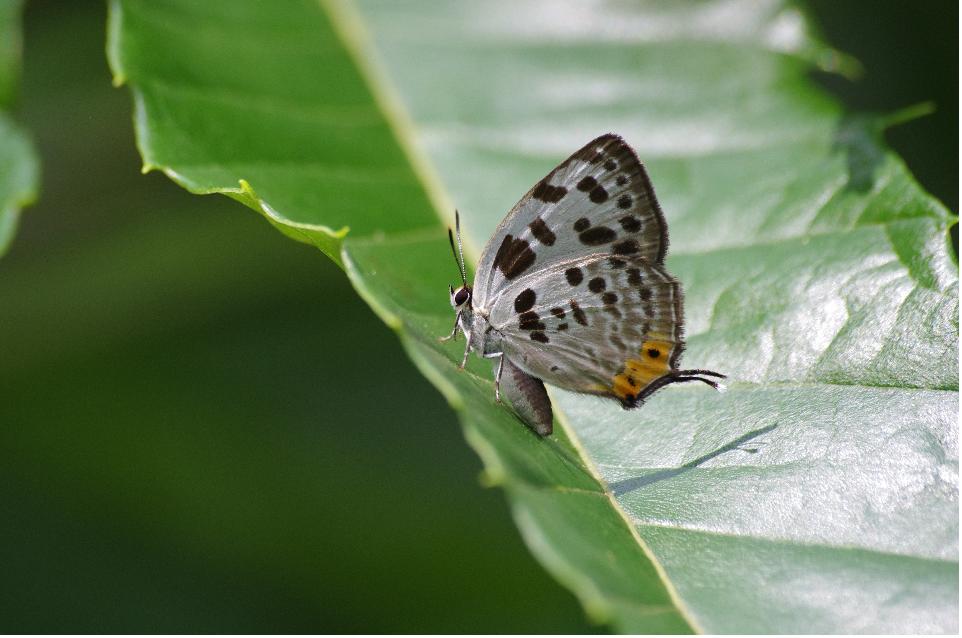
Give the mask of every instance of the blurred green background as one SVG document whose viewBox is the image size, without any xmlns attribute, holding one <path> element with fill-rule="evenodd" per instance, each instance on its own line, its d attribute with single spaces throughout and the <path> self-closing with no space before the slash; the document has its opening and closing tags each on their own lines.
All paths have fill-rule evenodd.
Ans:
<svg viewBox="0 0 962 638">
<path fill-rule="evenodd" d="M 192 197 L 157 172 L 143 177 L 133 139 L 129 93 L 112 88 L 103 52 L 105 9 L 102 3 L 28 2 L 25 18 L 25 66 L 18 116 L 36 140 L 43 162 L 41 201 L 24 214 L 21 231 L 0 266 L 0 626 L 3 632 L 593 632 L 573 597 L 546 575 L 524 548 L 501 493 L 479 486 L 480 462 L 466 445 L 450 409 L 410 364 L 393 335 L 354 294 L 342 273 L 319 252 L 284 238 L 247 209 L 223 197 Z M 864 3 L 818 1 L 808 5 L 830 43 L 862 60 L 868 73 L 857 83 L 821 76 L 817 79 L 856 110 L 886 111 L 929 99 L 939 105 L 937 114 L 889 132 L 888 139 L 928 189 L 958 212 L 957 4 L 880 2 L 867 16 Z M 372 374 L 382 381 L 376 401 L 364 399 Z"/>
</svg>

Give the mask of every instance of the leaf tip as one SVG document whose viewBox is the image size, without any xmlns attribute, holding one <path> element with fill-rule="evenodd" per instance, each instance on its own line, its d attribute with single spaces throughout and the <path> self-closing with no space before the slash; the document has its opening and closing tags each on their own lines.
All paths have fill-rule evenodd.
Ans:
<svg viewBox="0 0 962 638">
<path fill-rule="evenodd" d="M 881 117 L 881 125 L 883 129 L 887 129 L 896 126 L 936 113 L 937 107 L 933 101 L 924 101 L 898 110 Z"/>
<path fill-rule="evenodd" d="M 611 622 L 613 615 L 609 606 L 605 601 L 600 598 L 593 597 L 582 600 L 583 608 L 588 619 L 595 624 L 607 624 Z"/>
<path fill-rule="evenodd" d="M 865 70 L 861 62 L 856 58 L 831 48 L 826 47 L 815 56 L 815 64 L 821 70 L 830 73 L 835 73 L 850 81 L 856 81 L 864 76 Z"/>
<path fill-rule="evenodd" d="M 250 197 L 253 199 L 259 199 L 255 191 L 251 185 L 246 179 L 240 178 L 238 181 L 241 193 Z"/>
<path fill-rule="evenodd" d="M 505 473 L 493 467 L 489 467 L 484 469 L 479 473 L 478 478 L 479 483 L 482 487 L 489 488 L 499 487 L 505 485 L 506 479 Z"/>
</svg>

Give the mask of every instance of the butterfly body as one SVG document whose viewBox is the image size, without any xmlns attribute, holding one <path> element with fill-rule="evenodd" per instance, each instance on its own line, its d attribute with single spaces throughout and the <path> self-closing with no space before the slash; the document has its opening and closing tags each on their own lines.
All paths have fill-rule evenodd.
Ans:
<svg viewBox="0 0 962 638">
<path fill-rule="evenodd" d="M 552 431 L 551 407 L 543 382 L 578 392 L 611 397 L 628 409 L 640 405 L 650 394 L 668 384 L 696 380 L 717 388 L 714 378 L 725 376 L 708 370 L 679 370 L 678 365 L 684 346 L 683 294 L 679 282 L 663 267 L 668 244 L 667 227 L 646 172 L 632 149 L 617 135 L 600 136 L 568 158 L 531 189 L 506 216 L 481 254 L 473 287 L 467 285 L 457 233 L 463 286 L 449 291 L 457 316 L 451 339 L 461 330 L 467 339 L 462 368 L 471 352 L 495 360 L 496 396 L 505 395 L 520 418 L 542 436 Z"/>
</svg>

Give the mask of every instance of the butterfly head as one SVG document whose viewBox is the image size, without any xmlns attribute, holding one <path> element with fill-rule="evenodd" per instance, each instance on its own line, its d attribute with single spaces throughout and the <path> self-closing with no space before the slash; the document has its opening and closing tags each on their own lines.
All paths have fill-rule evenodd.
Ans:
<svg viewBox="0 0 962 638">
<path fill-rule="evenodd" d="M 463 285 L 456 289 L 453 286 L 449 286 L 449 291 L 451 304 L 455 309 L 460 310 L 471 305 L 472 293 L 471 287 L 467 285 Z"/>
<path fill-rule="evenodd" d="M 449 227 L 449 240 L 456 263 L 458 267 L 462 282 L 462 285 L 457 289 L 449 285 L 449 292 L 452 307 L 459 311 L 471 308 L 472 293 L 472 289 L 467 283 L 464 262 L 460 228 L 459 214 L 456 210 L 456 230 L 457 240 L 455 243 L 455 234 Z"/>
</svg>

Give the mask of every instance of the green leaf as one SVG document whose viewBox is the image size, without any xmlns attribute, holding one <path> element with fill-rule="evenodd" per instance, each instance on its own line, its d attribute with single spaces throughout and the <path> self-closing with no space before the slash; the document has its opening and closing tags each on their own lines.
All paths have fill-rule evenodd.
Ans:
<svg viewBox="0 0 962 638">
<path fill-rule="evenodd" d="M 25 132 L 15 124 L 9 113 L 18 86 L 21 51 L 20 22 L 23 3 L 19 0 L 3 0 L 0 4 L 0 255 L 5 253 L 15 233 L 21 209 L 36 200 L 39 177 L 39 163 L 32 145 Z"/>
<path fill-rule="evenodd" d="M 268 4 L 215 2 L 201 8 L 190 2 L 114 2 L 109 13 L 108 56 L 118 85 L 128 80 L 135 88 L 135 125 L 145 171 L 159 168 L 192 193 L 225 193 L 264 215 L 275 226 L 296 239 L 314 244 L 340 263 L 340 242 L 349 230 L 354 238 L 376 232 L 397 233 L 438 225 L 409 164 L 343 47 L 336 41 L 320 8 L 309 1 L 289 3 L 280 11 Z"/>
<path fill-rule="evenodd" d="M 805 18 L 792 6 L 772 2 L 763 9 L 724 2 L 586 6 L 410 2 L 248 4 L 116 1 L 111 6 L 108 52 L 115 77 L 133 87 L 138 138 L 146 168 L 159 168 L 195 193 L 225 192 L 259 212 L 284 233 L 315 244 L 343 266 L 360 294 L 399 335 L 415 363 L 461 413 L 467 439 L 484 460 L 487 480 L 505 487 L 523 537 L 541 562 L 580 598 L 591 616 L 624 631 L 794 632 L 957 631 L 958 571 L 958 275 L 946 236 L 954 217 L 918 187 L 901 162 L 878 143 L 881 120 L 848 117 L 807 78 L 811 67 L 845 60 L 810 37 Z M 640 410 L 625 412 L 609 402 L 553 391 L 562 426 L 554 437 L 539 441 L 494 402 L 489 364 L 474 360 L 465 374 L 455 372 L 460 348 L 437 343 L 453 320 L 443 289 L 455 272 L 434 208 L 447 218 L 459 205 L 474 258 L 503 214 L 527 188 L 584 141 L 610 129 L 625 135 L 648 165 L 672 230 L 668 267 L 686 284 L 689 365 L 726 371 L 733 381 L 727 395 L 684 386 L 659 393 Z M 376 397 L 379 378 L 365 391 Z"/>
</svg>

